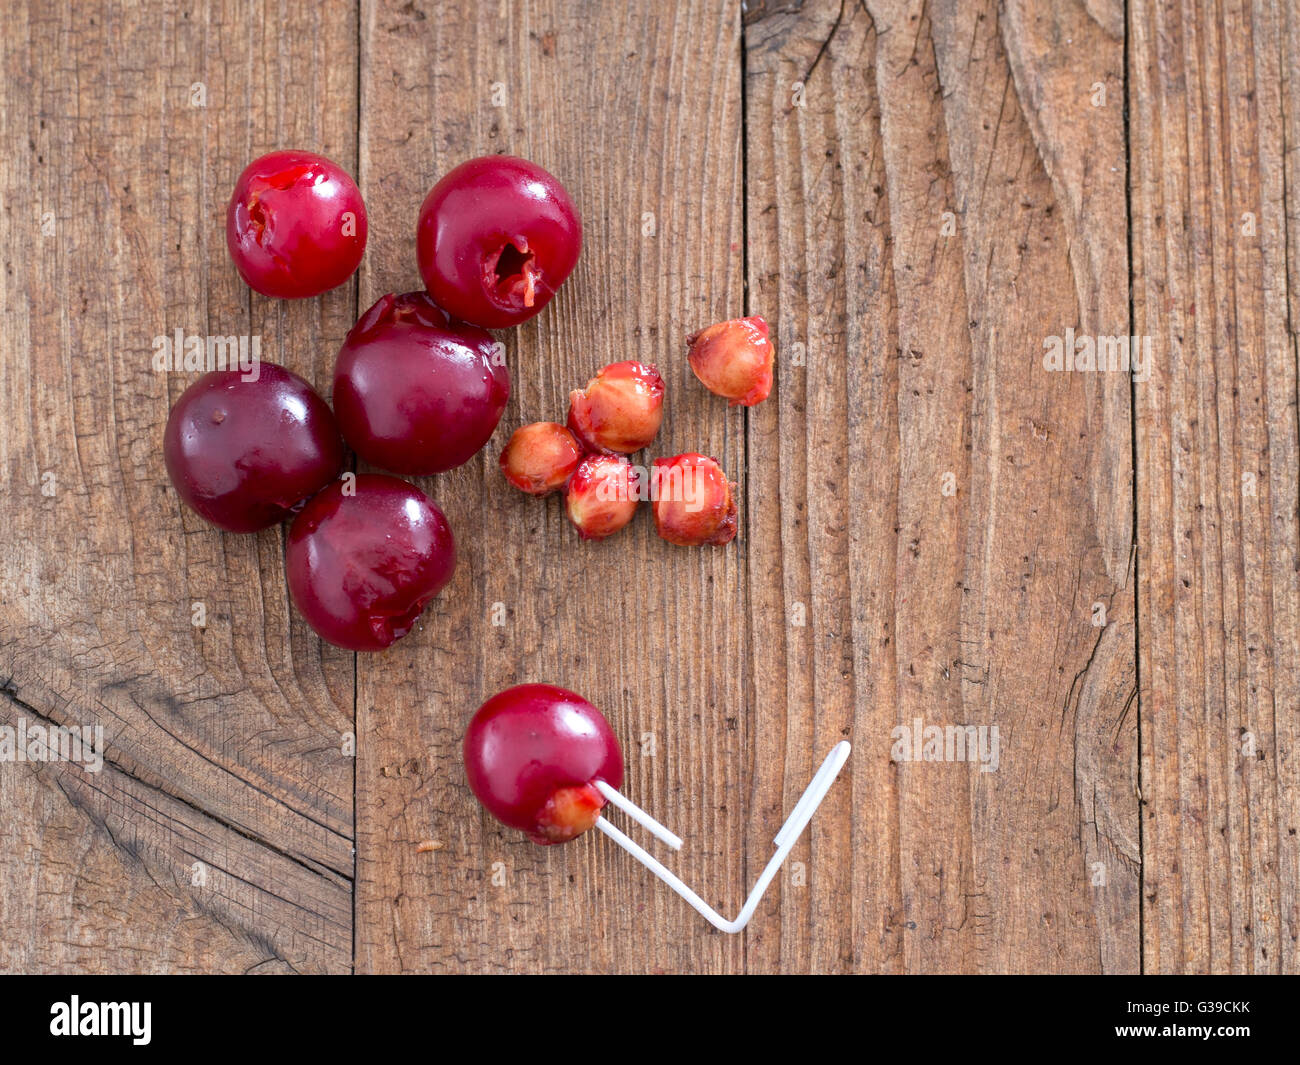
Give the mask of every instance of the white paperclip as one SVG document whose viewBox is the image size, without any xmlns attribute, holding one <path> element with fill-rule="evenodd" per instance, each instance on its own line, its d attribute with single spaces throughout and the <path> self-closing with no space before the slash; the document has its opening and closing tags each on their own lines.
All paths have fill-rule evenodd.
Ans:
<svg viewBox="0 0 1300 1065">
<path fill-rule="evenodd" d="M 683 844 L 681 839 L 652 817 L 602 780 L 595 780 L 594 785 L 607 800 L 674 850 L 680 850 Z"/>
<path fill-rule="evenodd" d="M 666 867 L 602 816 L 597 819 L 595 826 L 644 865 L 719 930 L 734 934 L 744 929 L 751 919 L 768 887 L 847 761 L 852 747 L 847 741 L 841 741 L 831 751 L 774 838 L 777 850 L 764 869 L 736 919 L 731 922 L 725 919 Z M 681 840 L 613 789 L 597 781 L 597 786 L 609 801 L 675 849 L 681 848 Z"/>
</svg>

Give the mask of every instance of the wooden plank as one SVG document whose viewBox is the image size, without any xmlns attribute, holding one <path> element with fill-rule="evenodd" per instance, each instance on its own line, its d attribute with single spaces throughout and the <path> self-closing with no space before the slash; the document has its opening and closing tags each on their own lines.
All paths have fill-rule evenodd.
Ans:
<svg viewBox="0 0 1300 1065">
<path fill-rule="evenodd" d="M 761 765 L 780 765 L 785 734 L 826 738 L 851 725 L 855 741 L 853 801 L 818 819 L 812 900 L 791 891 L 780 900 L 790 941 L 749 956 L 761 966 L 968 971 L 1135 970 L 1137 837 L 1134 789 L 1133 640 L 1124 528 L 1103 486 L 1131 479 L 1125 377 L 1102 381 L 1042 370 L 1043 339 L 1082 321 L 1076 293 L 1093 297 L 1086 322 L 1119 308 L 1113 333 L 1127 331 L 1122 285 L 1087 264 L 1123 262 L 1123 184 L 1117 181 L 1062 210 L 1078 174 L 1073 159 L 1054 160 L 1056 183 L 1039 155 L 1013 68 L 1032 81 L 1041 26 L 982 5 L 828 2 L 792 12 L 759 7 L 746 30 L 751 306 L 779 319 L 785 346 L 802 339 L 810 358 L 804 375 L 783 364 L 779 402 L 752 417 L 751 476 L 764 478 L 763 545 L 782 565 L 751 571 L 755 646 L 769 653 L 756 667 Z M 1002 755 L 997 773 L 969 765 L 890 762 L 893 728 L 914 721 L 999 727 Z M 1048 120 L 1114 146 L 1122 117 L 1118 98 L 1109 116 L 1089 116 L 1087 96 Z M 1082 25 L 1080 46 L 1117 91 L 1121 52 L 1113 35 Z M 1069 230 L 1100 219 L 1113 227 L 1078 256 L 1070 258 Z M 774 623 L 800 600 L 807 604 L 807 631 Z M 772 770 L 760 785 L 774 798 L 794 783 Z M 1094 628 L 1091 607 L 1102 601 L 1114 623 Z M 1049 109 L 1072 105 L 1059 87 L 1044 97 Z M 1106 887 L 1091 887 L 1095 861 L 1106 865 Z"/>
<path fill-rule="evenodd" d="M 350 965 L 351 895 L 349 878 L 254 838 L 176 796 L 172 791 L 110 761 L 95 773 L 67 763 L 9 765 L 0 777 L 0 800 L 8 814 L 0 827 L 0 843 L 9 859 L 0 911 L 6 932 L 0 943 L 0 970 L 31 972 L 175 972 L 284 973 L 347 970 Z M 14 728 L 52 727 L 33 707 L 9 700 L 0 703 L 0 723 Z"/>
<path fill-rule="evenodd" d="M 1136 0 L 1129 9 L 1131 149 L 1135 332 L 1152 337 L 1158 369 L 1136 392 L 1141 654 L 1145 969 L 1154 972 L 1296 972 L 1298 961 L 1300 857 L 1296 820 L 1300 689 L 1300 591 L 1297 513 L 1296 255 L 1300 254 L 1294 223 L 1300 27 L 1293 4 L 1165 3 Z"/>
<path fill-rule="evenodd" d="M 583 258 L 551 308 L 521 329 L 503 335 L 515 387 L 502 426 L 484 453 L 457 471 L 420 482 L 445 509 L 461 546 L 458 574 L 413 635 L 385 654 L 358 662 L 357 967 L 363 971 L 716 971 L 742 968 L 745 941 L 716 933 L 619 850 L 597 836 L 543 850 L 488 818 L 465 787 L 459 744 L 467 719 L 486 696 L 514 682 L 548 680 L 578 690 L 604 709 L 624 743 L 629 793 L 689 840 L 675 867 L 721 909 L 738 910 L 747 888 L 744 851 L 752 704 L 761 697 L 747 687 L 746 542 L 716 552 L 675 549 L 656 538 L 648 512 L 611 542 L 584 545 L 567 525 L 559 500 L 530 501 L 507 487 L 496 468 L 497 453 L 512 429 L 525 421 L 564 418 L 568 394 L 607 362 L 634 357 L 659 364 L 668 385 L 667 414 L 654 454 L 698 449 L 717 456 L 745 492 L 744 417 L 698 387 L 683 356 L 687 333 L 741 310 L 742 210 L 739 19 L 736 5 L 721 2 L 638 5 L 550 2 L 524 5 L 392 3 L 362 5 L 362 170 L 375 222 L 360 301 L 418 286 L 412 234 L 422 197 L 440 174 L 472 155 L 503 151 L 530 157 L 560 176 L 574 197 L 586 226 Z M 426 838 L 444 842 L 442 850 L 416 852 Z M 504 625 L 492 625 L 493 604 L 504 611 Z"/>
<path fill-rule="evenodd" d="M 1096 644 L 1065 705 L 1076 715 L 1073 775 L 1076 801 L 1082 809 L 1080 838 L 1099 943 L 1099 967 L 1106 972 L 1137 972 L 1140 965 L 1139 819 L 1136 807 L 1137 724 L 1140 707 L 1136 685 L 1133 512 L 1132 419 L 1131 391 L 1122 374 L 1079 375 L 1079 392 L 1069 402 L 1081 404 L 1081 429 L 1098 442 L 1091 461 L 1080 466 L 1090 494 L 1091 528 L 1110 587 L 1087 604 L 1094 627 L 1102 620 L 1097 603 L 1106 611 Z M 1119 235 L 1127 227 L 1125 133 L 1121 103 L 1124 84 L 1123 5 L 1116 0 L 1085 5 L 1066 5 L 1017 0 L 1001 9 L 1001 38 L 1037 155 L 1052 184 L 1054 207 L 1061 221 L 1075 295 L 1076 331 L 1088 337 L 1130 335 L 1128 245 Z"/>
<path fill-rule="evenodd" d="M 0 421 L 0 489 L 8 532 L 0 556 L 0 661 L 6 723 L 24 717 L 103 725 L 109 765 L 101 779 L 6 765 L 4 778 L 18 863 L 6 862 L 0 912 L 4 924 L 54 932 L 6 943 L 2 967 L 87 970 L 151 968 L 347 970 L 351 964 L 352 764 L 341 752 L 353 702 L 351 655 L 324 652 L 288 608 L 279 530 L 248 537 L 220 536 L 181 506 L 168 485 L 159 444 L 168 409 L 191 376 L 153 371 L 153 339 L 179 328 L 199 336 L 262 333 L 262 353 L 322 382 L 330 351 L 354 312 L 347 289 L 290 311 L 255 312 L 227 257 L 223 236 L 225 202 L 237 173 L 255 152 L 288 140 L 323 149 L 351 166 L 355 147 L 355 11 L 305 8 L 264 23 L 255 4 L 159 4 L 18 8 L 7 19 L 0 113 L 7 150 L 0 165 L 1 223 L 6 251 L 0 380 L 12 414 Z M 195 860 L 214 872 L 203 886 L 191 883 Z M 191 625 L 195 601 L 207 611 L 205 627 Z"/>
<path fill-rule="evenodd" d="M 1062 208 L 1056 197 L 1081 181 L 1064 162 L 1053 184 L 1024 115 L 1034 107 L 1026 83 L 1017 83 L 1010 56 L 1028 57 L 1051 31 L 1003 16 L 989 3 L 937 11 L 934 40 L 963 249 L 966 306 L 971 324 L 971 491 L 963 546 L 970 565 L 963 577 L 961 660 L 966 721 L 1000 722 L 1004 745 L 1000 771 L 971 789 L 979 908 L 989 922 L 976 933 L 976 958 L 982 971 L 1135 971 L 1137 815 L 1133 783 L 1136 733 L 1130 707 L 1135 684 L 1131 589 L 1121 551 L 1132 532 L 1098 485 L 1131 483 L 1131 435 L 1120 430 L 1130 386 L 1127 373 L 1048 373 L 1043 362 L 1045 340 L 1071 326 L 1110 337 L 1127 334 L 1118 278 L 1084 271 L 1084 256 L 1069 251 L 1073 216 L 1095 222 L 1087 262 L 1123 263 L 1123 250 L 1095 251 L 1100 244 L 1122 239 L 1123 204 L 1114 178 L 1095 180 L 1088 200 Z M 1054 126 L 1087 143 L 1081 157 L 1115 160 L 1120 109 L 1098 106 L 1067 82 L 1042 96 Z M 1083 57 L 1077 65 L 1117 93 L 1120 66 L 1117 42 L 1080 13 L 1062 17 L 1057 36 Z"/>
<path fill-rule="evenodd" d="M 772 399 L 749 413 L 749 454 L 752 506 L 748 518 L 755 709 L 755 801 L 748 846 L 756 858 L 770 853 L 772 831 L 832 744 L 845 737 L 855 743 L 851 776 L 831 794 L 762 911 L 764 919 L 748 934 L 748 964 L 751 971 L 881 969 L 894 966 L 902 928 L 889 889 L 898 882 L 898 836 L 889 818 L 872 816 L 895 801 L 893 771 L 872 741 L 896 695 L 893 620 L 899 448 L 897 360 L 863 356 L 896 348 L 897 323 L 887 311 L 896 301 L 882 216 L 884 175 L 879 147 L 879 112 L 874 83 L 875 38 L 868 15 L 858 5 L 815 4 L 797 13 L 753 9 L 746 24 L 749 310 L 767 317 L 776 331 L 780 380 Z"/>
</svg>

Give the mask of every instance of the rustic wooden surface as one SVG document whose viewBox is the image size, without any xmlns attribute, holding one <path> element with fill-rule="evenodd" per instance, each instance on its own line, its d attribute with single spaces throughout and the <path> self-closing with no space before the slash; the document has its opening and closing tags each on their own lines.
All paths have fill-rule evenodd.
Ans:
<svg viewBox="0 0 1300 1065">
<path fill-rule="evenodd" d="M 1300 541 L 1296 359 L 1300 301 L 1300 14 L 1286 1 L 835 0 L 650 3 L 93 4 L 70 8 L 5 1 L 0 120 L 0 395 L 0 722 L 102 723 L 108 746 L 105 770 L 0 762 L 0 971 L 1269 972 L 1300 970 Z M 463 548 L 457 576 L 411 637 L 379 657 L 324 646 L 294 613 L 283 582 L 283 531 L 220 536 L 175 500 L 158 446 L 168 410 L 190 377 L 151 369 L 155 335 L 260 333 L 264 352 L 329 389 L 334 352 L 356 314 L 384 292 L 417 287 L 413 225 L 427 187 L 458 160 L 495 150 L 530 156 L 562 177 L 582 212 L 588 240 L 578 270 L 549 310 L 505 339 L 515 390 L 496 440 L 465 468 L 419 482 L 447 511 Z M 539 849 L 483 815 L 465 786 L 457 745 L 468 714 L 500 686 L 544 678 L 585 692 L 623 736 L 630 792 L 688 839 L 674 866 L 721 910 L 737 911 L 789 806 L 834 741 L 854 741 L 848 769 L 743 937 L 719 935 L 605 840 Z M 615 542 L 580 543 L 555 499 L 536 504 L 509 490 L 494 468 L 498 447 L 517 423 L 562 415 L 568 393 L 608 360 L 654 360 L 669 383 L 668 417 L 655 451 L 715 453 L 740 486 L 742 534 L 727 550 L 685 551 L 660 542 L 646 513 Z M 287 304 L 249 294 L 229 264 L 221 228 L 232 180 L 253 155 L 287 145 L 323 151 L 357 173 L 372 219 L 368 254 L 355 282 L 316 300 Z M 734 411 L 696 385 L 681 354 L 686 332 L 747 311 L 774 323 L 780 375 L 771 401 Z M 914 721 L 999 727 L 1000 766 L 891 761 L 891 729 Z M 1079 334 L 1152 337 L 1151 377 L 1044 370 L 1044 339 Z"/>
</svg>

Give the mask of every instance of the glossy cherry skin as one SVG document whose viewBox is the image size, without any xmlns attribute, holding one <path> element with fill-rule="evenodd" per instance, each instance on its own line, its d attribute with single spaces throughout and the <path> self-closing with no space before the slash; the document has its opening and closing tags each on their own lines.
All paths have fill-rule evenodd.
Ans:
<svg viewBox="0 0 1300 1065">
<path fill-rule="evenodd" d="M 333 395 L 334 410 L 346 441 L 363 459 L 382 468 L 406 475 L 427 475 L 449 470 L 469 460 L 486 444 L 499 422 L 510 395 L 510 376 L 493 338 L 482 329 L 450 320 L 423 292 L 384 296 L 362 316 L 347 336 L 336 361 Z"/>
<path fill-rule="evenodd" d="M 355 651 L 381 651 L 408 633 L 426 606 L 452 578 L 457 553 L 452 532 L 443 512 L 413 485 L 386 475 L 364 474 L 356 477 L 353 495 L 348 492 L 348 478 L 337 481 L 315 496 L 301 511 L 290 528 L 286 552 L 289 589 L 296 607 L 315 631 L 328 642 Z"/>
<path fill-rule="evenodd" d="M 621 787 L 624 769 L 621 751 L 611 726 L 595 706 L 571 691 L 545 684 L 526 684 L 507 689 L 485 702 L 472 718 L 464 738 L 464 759 L 469 786 L 488 811 L 502 823 L 525 832 L 533 841 L 544 845 L 566 842 L 593 826 L 606 800 L 592 784 L 599 779 L 616 789 Z"/>
<path fill-rule="evenodd" d="M 239 177 L 227 209 L 227 242 L 232 260 L 245 283 L 266 296 L 289 299 L 312 297 L 344 283 L 355 271 L 364 253 L 367 237 L 367 216 L 361 193 L 350 176 L 334 162 L 308 151 L 291 150 L 272 152 L 253 161 Z"/>
<path fill-rule="evenodd" d="M 255 532 L 289 518 L 297 507 L 336 477 L 344 461 L 343 443 L 328 405 L 303 378 L 273 363 L 260 362 L 256 379 L 245 380 L 243 370 L 210 371 L 189 386 L 171 410 L 164 434 L 164 459 L 168 474 L 181 499 L 209 522 L 231 532 Z"/>
<path fill-rule="evenodd" d="M 530 161 L 508 156 L 487 156 L 466 161 L 445 175 L 430 191 L 421 209 L 417 232 L 417 253 L 420 271 L 432 298 L 452 316 L 488 329 L 516 326 L 535 315 L 547 304 L 578 262 L 582 241 L 582 225 L 565 189 L 554 176 Z"/>
</svg>

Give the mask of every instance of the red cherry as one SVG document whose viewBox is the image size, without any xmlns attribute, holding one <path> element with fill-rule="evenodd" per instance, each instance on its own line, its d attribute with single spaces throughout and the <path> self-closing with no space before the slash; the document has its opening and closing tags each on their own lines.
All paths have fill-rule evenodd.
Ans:
<svg viewBox="0 0 1300 1065">
<path fill-rule="evenodd" d="M 314 630 L 330 643 L 355 651 L 383 650 L 408 633 L 427 604 L 452 578 L 456 556 L 453 534 L 443 512 L 414 486 L 391 476 L 368 474 L 357 477 L 350 493 L 346 481 L 337 481 L 309 501 L 290 527 L 286 555 L 289 588 L 295 605 Z"/>
<path fill-rule="evenodd" d="M 581 249 L 582 226 L 566 190 L 554 176 L 530 161 L 508 156 L 487 156 L 467 161 L 446 174 L 430 191 L 421 209 L 417 232 L 417 253 L 421 275 L 434 300 L 453 316 L 489 329 L 515 326 L 534 316 L 547 304 L 575 266 Z"/>
<path fill-rule="evenodd" d="M 343 283 L 353 274 L 363 257 L 367 236 L 367 218 L 362 195 L 350 176 L 333 161 L 307 151 L 291 150 L 267 153 L 250 164 L 239 177 L 227 210 L 227 243 L 233 261 L 245 283 L 264 295 L 281 298 L 303 298 L 317 295 Z"/>
<path fill-rule="evenodd" d="M 267 528 L 289 517 L 298 506 L 336 477 L 344 460 L 343 444 L 328 406 L 303 378 L 271 362 L 256 363 L 257 378 L 248 380 L 240 369 L 207 373 L 187 388 L 170 412 L 164 435 L 164 458 L 168 474 L 181 499 L 209 522 L 231 532 L 252 532 Z"/>
<path fill-rule="evenodd" d="M 384 296 L 361 317 L 347 336 L 336 362 L 333 397 L 335 411 L 345 439 L 361 457 L 379 467 L 407 475 L 427 475 L 449 470 L 466 462 L 488 442 L 502 415 L 510 393 L 510 375 L 490 335 L 477 327 L 451 321 L 423 292 Z"/>
<path fill-rule="evenodd" d="M 502 823 L 525 832 L 539 844 L 564 843 L 592 827 L 606 801 L 593 784 L 599 779 L 616 789 L 622 785 L 623 761 L 618 742 L 607 720 L 596 707 L 571 691 L 545 684 L 525 684 L 505 690 L 485 702 L 472 718 L 464 738 L 464 758 L 469 786 L 488 811 Z"/>
</svg>

